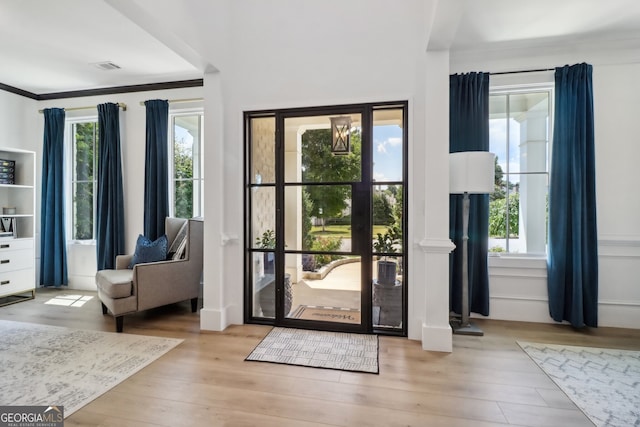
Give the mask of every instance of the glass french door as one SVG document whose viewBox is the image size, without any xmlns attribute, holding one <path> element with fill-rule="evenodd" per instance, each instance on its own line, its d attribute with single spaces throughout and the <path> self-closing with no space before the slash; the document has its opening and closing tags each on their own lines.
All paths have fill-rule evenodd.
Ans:
<svg viewBox="0 0 640 427">
<path fill-rule="evenodd" d="M 406 282 L 402 274 L 406 266 L 403 239 L 406 219 L 404 202 L 406 190 L 406 103 L 393 103 L 251 113 L 245 114 L 245 129 L 247 137 L 246 192 L 246 220 L 245 321 L 314 329 L 362 332 L 377 331 L 406 335 Z"/>
</svg>

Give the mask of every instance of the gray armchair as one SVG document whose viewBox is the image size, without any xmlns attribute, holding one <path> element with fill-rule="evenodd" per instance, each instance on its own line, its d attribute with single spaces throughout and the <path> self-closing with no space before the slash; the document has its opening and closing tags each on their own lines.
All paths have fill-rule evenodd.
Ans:
<svg viewBox="0 0 640 427">
<path fill-rule="evenodd" d="M 133 255 L 121 255 L 116 258 L 116 269 L 98 271 L 96 275 L 96 283 L 103 314 L 111 313 L 115 317 L 117 333 L 123 331 L 123 316 L 129 314 L 191 299 L 192 312 L 196 313 L 203 265 L 203 221 L 199 218 L 190 219 L 166 218 L 165 223 L 166 234 L 170 247 L 182 227 L 187 221 L 186 244 L 184 258 L 138 264 L 134 265 L 132 269 L 127 268 Z"/>
</svg>

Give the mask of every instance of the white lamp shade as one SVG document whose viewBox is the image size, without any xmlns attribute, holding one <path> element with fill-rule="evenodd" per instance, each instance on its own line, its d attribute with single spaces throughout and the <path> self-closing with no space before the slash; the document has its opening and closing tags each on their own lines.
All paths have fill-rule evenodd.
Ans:
<svg viewBox="0 0 640 427">
<path fill-rule="evenodd" d="M 449 192 L 452 194 L 461 194 L 465 193 L 474 194 L 485 194 L 494 192 L 495 172 L 495 156 L 493 153 L 481 151 L 469 151 L 465 152 L 450 153 L 450 188 Z"/>
</svg>

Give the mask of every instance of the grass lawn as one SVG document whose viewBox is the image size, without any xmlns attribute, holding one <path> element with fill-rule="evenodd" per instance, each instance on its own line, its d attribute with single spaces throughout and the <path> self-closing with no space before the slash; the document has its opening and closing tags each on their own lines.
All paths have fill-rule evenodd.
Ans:
<svg viewBox="0 0 640 427">
<path fill-rule="evenodd" d="M 315 236 L 319 236 L 340 237 L 349 238 L 352 236 L 350 235 L 351 227 L 348 225 L 329 225 L 325 227 L 324 233 L 321 226 L 313 226 L 311 230 L 311 234 Z M 373 237 L 377 237 L 377 233 L 385 233 L 388 227 L 384 225 L 373 225 Z"/>
</svg>

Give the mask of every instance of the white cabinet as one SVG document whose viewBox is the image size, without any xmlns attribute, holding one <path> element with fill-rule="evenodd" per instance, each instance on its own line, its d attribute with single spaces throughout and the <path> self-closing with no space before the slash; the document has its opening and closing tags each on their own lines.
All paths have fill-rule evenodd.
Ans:
<svg viewBox="0 0 640 427">
<path fill-rule="evenodd" d="M 35 172 L 36 168 L 35 153 L 31 151 L 0 147 L 0 299 L 0 305 L 19 301 L 24 298 L 33 298 L 35 294 L 35 246 L 34 242 L 35 232 Z"/>
</svg>

